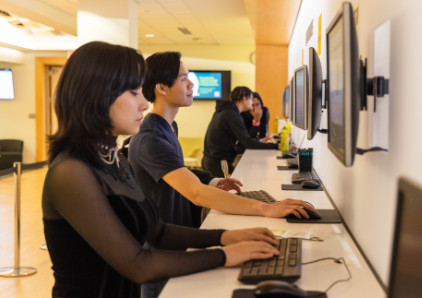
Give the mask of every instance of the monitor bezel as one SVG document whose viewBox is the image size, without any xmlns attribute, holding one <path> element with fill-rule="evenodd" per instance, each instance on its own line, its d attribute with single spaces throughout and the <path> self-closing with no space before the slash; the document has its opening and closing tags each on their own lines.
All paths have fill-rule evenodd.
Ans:
<svg viewBox="0 0 422 298">
<path fill-rule="evenodd" d="M 399 246 L 399 242 L 401 235 L 404 215 L 404 206 L 409 199 L 407 196 L 411 196 L 413 198 L 422 198 L 422 185 L 418 184 L 407 177 L 399 177 L 398 184 L 396 213 L 394 231 L 393 238 L 393 242 L 390 267 L 389 280 L 387 292 L 387 298 L 397 298 L 393 296 L 394 292 L 395 280 L 397 277 L 397 269 Z"/>
<path fill-rule="evenodd" d="M 307 139 L 311 141 L 316 134 L 320 126 L 321 121 L 322 105 L 322 66 L 320 60 L 316 51 L 313 47 L 309 47 L 309 66 L 308 71 L 309 75 L 308 104 L 308 124 Z"/>
<path fill-rule="evenodd" d="M 293 77 L 294 77 L 294 103 L 295 101 L 293 113 L 294 117 L 294 121 L 293 124 L 297 127 L 302 129 L 305 130 L 308 128 L 308 115 L 307 117 L 308 109 L 308 72 L 307 65 L 305 64 L 295 69 Z M 304 73 L 303 77 L 304 79 L 303 85 L 304 93 L 303 91 L 304 100 L 303 98 L 304 103 L 303 104 L 303 125 L 302 123 L 298 124 L 297 122 L 296 115 L 297 104 L 296 89 L 296 75 L 299 71 L 303 71 Z"/>
<path fill-rule="evenodd" d="M 356 151 L 357 136 L 359 123 L 360 99 L 360 63 L 357 36 L 352 5 L 348 2 L 344 2 L 336 16 L 327 28 L 326 34 L 327 74 L 327 79 L 328 91 L 326 95 L 328 106 L 328 115 L 327 119 L 328 125 L 328 147 L 333 154 L 342 162 L 344 166 L 348 167 L 353 165 Z M 329 48 L 329 35 L 341 19 L 343 19 L 343 72 L 343 82 L 344 98 L 343 113 L 344 125 L 343 129 L 344 141 L 344 155 L 332 143 L 330 139 L 330 121 L 331 117 L 329 85 L 330 81 Z"/>
<path fill-rule="evenodd" d="M 291 123 L 294 123 L 294 116 L 295 100 L 294 85 L 295 81 L 294 80 L 294 76 L 292 76 L 292 77 L 290 80 L 290 85 L 289 83 L 290 89 L 290 100 L 289 113 L 290 117 L 289 119 Z"/>
<path fill-rule="evenodd" d="M 283 113 L 284 118 L 289 119 L 290 117 L 290 86 L 288 85 L 286 85 L 283 94 Z"/>
</svg>

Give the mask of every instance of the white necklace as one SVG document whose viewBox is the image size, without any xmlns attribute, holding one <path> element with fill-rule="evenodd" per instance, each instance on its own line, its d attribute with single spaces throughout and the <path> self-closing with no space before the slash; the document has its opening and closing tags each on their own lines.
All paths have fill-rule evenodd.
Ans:
<svg viewBox="0 0 422 298">
<path fill-rule="evenodd" d="M 98 152 L 98 153 L 100 157 L 103 162 L 109 165 L 111 165 L 116 162 L 117 167 L 119 167 L 119 164 L 118 151 L 117 147 L 118 146 L 109 148 L 108 146 L 103 145 L 99 145 L 100 149 Z M 104 151 L 108 151 L 104 154 L 100 152 L 101 150 Z"/>
</svg>

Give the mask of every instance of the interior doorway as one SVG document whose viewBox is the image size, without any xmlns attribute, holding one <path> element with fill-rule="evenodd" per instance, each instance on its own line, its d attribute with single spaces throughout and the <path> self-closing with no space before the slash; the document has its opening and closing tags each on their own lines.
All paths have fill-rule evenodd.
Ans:
<svg viewBox="0 0 422 298">
<path fill-rule="evenodd" d="M 48 136 L 55 132 L 57 128 L 57 120 L 54 113 L 54 90 L 63 67 L 67 59 L 66 57 L 37 57 L 35 60 L 36 75 L 35 73 L 36 89 L 36 161 L 38 162 L 47 160 L 48 144 Z"/>
<path fill-rule="evenodd" d="M 46 95 L 47 102 L 46 107 L 47 105 L 47 115 L 46 120 L 47 134 L 50 135 L 54 134 L 57 130 L 57 119 L 54 108 L 55 102 L 55 90 L 61 73 L 64 66 L 58 65 L 60 66 L 56 66 L 49 65 L 46 72 L 47 76 L 47 97 Z"/>
</svg>

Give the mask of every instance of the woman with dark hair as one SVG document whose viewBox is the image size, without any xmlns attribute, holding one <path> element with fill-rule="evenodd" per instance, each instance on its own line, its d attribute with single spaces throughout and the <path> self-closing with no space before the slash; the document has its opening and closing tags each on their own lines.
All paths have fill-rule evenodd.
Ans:
<svg viewBox="0 0 422 298">
<path fill-rule="evenodd" d="M 269 129 L 268 124 L 269 126 L 269 112 L 268 108 L 264 106 L 261 96 L 257 92 L 253 92 L 252 101 L 252 106 L 250 110 L 240 113 L 245 123 L 246 129 L 248 130 L 251 137 L 257 139 L 262 139 L 267 137 Z"/>
<path fill-rule="evenodd" d="M 238 86 L 233 89 L 230 96 L 230 101 L 225 100 L 217 101 L 216 110 L 213 115 L 205 136 L 204 143 L 204 155 L 202 161 L 202 167 L 216 177 L 229 177 L 233 171 L 235 166 L 234 163 L 236 156 L 239 152 L 239 148 L 254 149 L 279 149 L 279 145 L 272 143 L 266 143 L 265 140 L 257 140 L 251 137 L 240 114 L 251 109 L 253 93 L 247 86 Z"/>
<path fill-rule="evenodd" d="M 268 229 L 260 228 L 230 231 L 220 230 L 200 230 L 163 223 L 159 218 L 155 205 L 142 191 L 134 180 L 130 166 L 125 158 L 117 155 L 116 137 L 120 134 L 137 134 L 143 119 L 143 113 L 149 106 L 142 94 L 142 86 L 145 76 L 145 62 L 141 54 L 131 48 L 100 42 L 92 42 L 82 46 L 74 52 L 65 65 L 57 87 L 55 108 L 58 120 L 58 131 L 50 138 L 49 169 L 45 179 L 42 200 L 44 231 L 49 253 L 52 260 L 55 282 L 52 292 L 53 297 L 140 297 L 140 283 L 165 280 L 171 277 L 193 273 L 221 266 L 229 267 L 238 265 L 247 260 L 257 258 L 267 258 L 279 252 L 272 246 L 277 243 L 274 236 Z M 202 248 L 225 244 L 222 248 L 191 251 L 185 251 L 187 247 Z M 148 249 L 142 245 L 149 242 L 155 249 Z"/>
</svg>

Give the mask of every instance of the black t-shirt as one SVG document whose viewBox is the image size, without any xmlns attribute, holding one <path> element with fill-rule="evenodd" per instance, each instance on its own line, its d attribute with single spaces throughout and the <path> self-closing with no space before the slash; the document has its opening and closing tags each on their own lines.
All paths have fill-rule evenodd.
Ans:
<svg viewBox="0 0 422 298">
<path fill-rule="evenodd" d="M 160 216 L 165 222 L 175 224 L 191 227 L 196 227 L 199 225 L 198 218 L 194 205 L 187 199 L 165 182 L 162 177 L 171 172 L 185 166 L 181 147 L 176 134 L 166 120 L 157 114 L 149 113 L 145 118 L 138 134 L 132 137 L 129 146 L 129 160 L 132 166 L 137 182 L 146 193 L 150 197 L 155 201 L 158 207 Z M 213 177 L 209 175 L 197 175 L 200 179 L 202 183 L 208 184 Z"/>
</svg>

